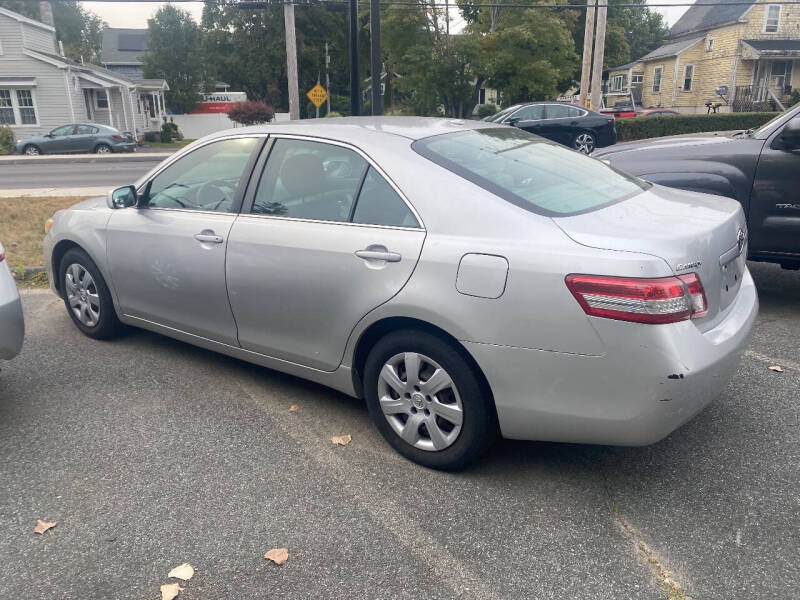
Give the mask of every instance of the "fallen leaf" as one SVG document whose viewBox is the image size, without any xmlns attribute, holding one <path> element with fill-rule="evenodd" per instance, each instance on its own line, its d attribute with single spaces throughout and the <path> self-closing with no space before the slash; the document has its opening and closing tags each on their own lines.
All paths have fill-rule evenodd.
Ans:
<svg viewBox="0 0 800 600">
<path fill-rule="evenodd" d="M 338 446 L 347 446 L 353 438 L 349 433 L 346 435 L 336 435 L 331 438 L 331 441 Z"/>
<path fill-rule="evenodd" d="M 172 600 L 185 588 L 181 588 L 178 583 L 173 583 L 171 584 L 165 584 L 160 587 L 161 595 L 161 600 Z"/>
<path fill-rule="evenodd" d="M 56 526 L 58 522 L 48 522 L 37 519 L 37 524 L 34 530 L 34 533 L 41 534 Z"/>
<path fill-rule="evenodd" d="M 193 567 L 188 563 L 184 563 L 174 568 L 168 573 L 168 577 L 173 578 L 177 578 L 182 580 L 187 581 L 193 577 L 194 571 Z"/>
<path fill-rule="evenodd" d="M 783 372 L 784 370 L 781 366 L 777 365 L 772 365 L 774 366 L 768 366 L 769 370 L 776 372 Z"/>
<path fill-rule="evenodd" d="M 278 549 L 273 549 L 265 553 L 264 558 L 269 560 L 273 562 L 277 565 L 283 565 L 288 559 L 288 548 L 276 548 Z"/>
<path fill-rule="evenodd" d="M 296 405 L 291 405 L 289 408 L 289 412 L 292 413 L 296 413 L 298 410 L 298 406 Z"/>
</svg>

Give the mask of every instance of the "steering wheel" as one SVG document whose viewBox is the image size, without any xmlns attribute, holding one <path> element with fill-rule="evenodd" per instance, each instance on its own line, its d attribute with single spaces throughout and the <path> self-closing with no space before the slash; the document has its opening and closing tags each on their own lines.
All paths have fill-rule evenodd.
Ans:
<svg viewBox="0 0 800 600">
<path fill-rule="evenodd" d="M 206 208 L 206 202 L 212 202 L 220 196 L 222 196 L 210 210 L 216 210 L 224 201 L 233 201 L 232 194 L 233 190 L 230 186 L 228 182 L 220 179 L 216 179 L 207 182 L 201 185 L 196 194 L 197 203 Z M 214 196 L 206 200 L 205 195 L 213 192 Z"/>
</svg>

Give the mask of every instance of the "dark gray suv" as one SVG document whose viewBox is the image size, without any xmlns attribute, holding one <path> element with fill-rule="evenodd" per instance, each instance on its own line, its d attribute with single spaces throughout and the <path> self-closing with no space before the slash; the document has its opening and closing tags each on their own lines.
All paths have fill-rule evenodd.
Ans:
<svg viewBox="0 0 800 600">
<path fill-rule="evenodd" d="M 131 133 L 123 133 L 112 127 L 104 125 L 88 123 L 78 123 L 59 126 L 45 134 L 20 140 L 16 144 L 16 151 L 23 154 L 32 155 L 46 154 L 130 152 L 136 150 L 136 143 Z"/>
</svg>

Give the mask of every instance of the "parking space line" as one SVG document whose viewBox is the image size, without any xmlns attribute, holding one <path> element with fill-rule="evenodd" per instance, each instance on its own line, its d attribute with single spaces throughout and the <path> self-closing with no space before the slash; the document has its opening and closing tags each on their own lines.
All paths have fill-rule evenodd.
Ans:
<svg viewBox="0 0 800 600">
<path fill-rule="evenodd" d="M 788 368 L 800 372 L 800 363 L 794 361 L 783 359 L 773 358 L 751 350 L 747 350 L 742 354 L 749 358 L 771 365 L 779 365 L 784 368 Z"/>
</svg>

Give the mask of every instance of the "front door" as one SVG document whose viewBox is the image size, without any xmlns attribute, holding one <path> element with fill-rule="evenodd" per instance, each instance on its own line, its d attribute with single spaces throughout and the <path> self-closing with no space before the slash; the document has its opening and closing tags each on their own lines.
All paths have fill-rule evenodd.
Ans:
<svg viewBox="0 0 800 600">
<path fill-rule="evenodd" d="M 229 236 L 227 264 L 228 291 L 242 347 L 272 357 L 331 372 L 339 366 L 350 333 L 363 316 L 395 295 L 408 280 L 417 262 L 425 235 L 416 216 L 385 177 L 359 153 L 342 145 L 279 136 L 274 141 L 253 198 L 249 200 Z"/>
<path fill-rule="evenodd" d="M 51 131 L 50 136 L 43 150 L 48 153 L 67 153 L 72 151 L 72 144 L 74 141 L 74 125 L 66 125 L 55 128 Z"/>
<path fill-rule="evenodd" d="M 71 145 L 72 150 L 76 152 L 89 153 L 93 151 L 96 137 L 99 131 L 97 127 L 85 124 L 80 124 L 76 126 Z"/>
<path fill-rule="evenodd" d="M 545 106 L 545 119 L 542 126 L 542 131 L 541 135 L 564 145 L 571 146 L 576 134 L 581 131 L 585 112 L 577 107 L 564 104 L 549 104 Z"/>
<path fill-rule="evenodd" d="M 236 325 L 229 306 L 225 278 L 225 256 L 229 233 L 238 213 L 244 188 L 263 138 L 239 137 L 209 143 L 178 159 L 155 176 L 141 191 L 140 207 L 112 211 L 108 226 L 107 252 L 118 302 L 123 314 L 220 342 L 237 346 Z"/>
<path fill-rule="evenodd" d="M 504 122 L 515 126 L 531 133 L 539 135 L 544 135 L 542 130 L 544 123 L 544 105 L 538 104 L 524 106 L 505 119 Z"/>
<path fill-rule="evenodd" d="M 800 169 L 800 150 L 793 150 L 784 148 L 779 138 L 781 128 L 764 145 L 758 164 L 750 201 L 748 219 L 750 230 L 750 252 L 770 252 L 797 256 L 800 237 L 800 188 L 797 174 Z"/>
</svg>

